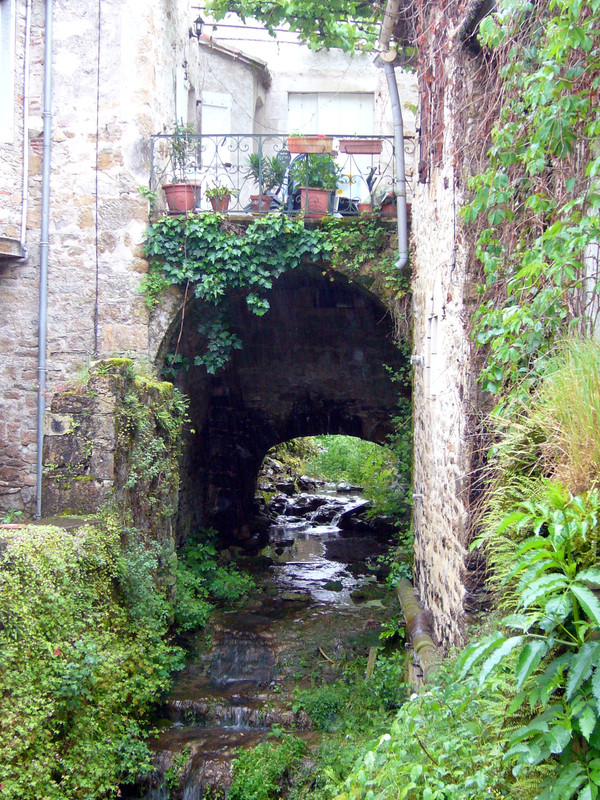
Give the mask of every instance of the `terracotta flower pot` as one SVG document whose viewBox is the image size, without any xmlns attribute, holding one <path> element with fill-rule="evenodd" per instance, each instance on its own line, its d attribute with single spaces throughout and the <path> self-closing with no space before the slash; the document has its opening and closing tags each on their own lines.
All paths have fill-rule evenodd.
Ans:
<svg viewBox="0 0 600 800">
<path fill-rule="evenodd" d="M 290 153 L 319 153 L 317 154 L 331 153 L 333 148 L 333 138 L 324 136 L 290 136 L 288 139 L 288 149 Z"/>
<path fill-rule="evenodd" d="M 230 203 L 231 195 L 226 195 L 218 197 L 210 197 L 209 200 L 211 204 L 212 208 L 214 212 L 224 212 L 228 210 Z"/>
<path fill-rule="evenodd" d="M 360 201 L 357 205 L 357 209 L 360 214 L 367 214 L 372 213 L 373 207 L 370 202 L 360 203 Z"/>
<path fill-rule="evenodd" d="M 380 154 L 382 150 L 382 141 L 379 139 L 349 139 L 340 141 L 340 150 L 342 153 L 353 154 Z"/>
<path fill-rule="evenodd" d="M 261 194 L 257 195 L 251 195 L 250 197 L 251 209 L 252 213 L 267 213 L 270 211 L 272 199 L 271 195 L 265 194 Z"/>
<path fill-rule="evenodd" d="M 184 213 L 195 209 L 197 204 L 197 186 L 189 183 L 176 183 L 172 184 L 166 184 L 162 186 L 164 192 L 166 197 L 168 207 L 170 212 Z"/>
<path fill-rule="evenodd" d="M 329 212 L 329 208 L 331 195 L 331 191 L 326 189 L 320 189 L 309 187 L 300 187 L 301 204 L 300 209 L 305 214 L 307 218 L 320 218 L 326 216 Z"/>
</svg>

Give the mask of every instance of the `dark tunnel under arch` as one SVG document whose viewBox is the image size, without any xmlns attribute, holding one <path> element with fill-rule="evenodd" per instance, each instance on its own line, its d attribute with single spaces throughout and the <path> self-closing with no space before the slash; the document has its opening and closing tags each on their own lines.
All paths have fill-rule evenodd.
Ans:
<svg viewBox="0 0 600 800">
<path fill-rule="evenodd" d="M 260 318 L 249 311 L 243 294 L 232 294 L 229 299 L 232 328 L 244 345 L 218 374 L 209 376 L 203 366 L 193 366 L 194 356 L 203 352 L 204 343 L 197 329 L 205 308 L 195 300 L 186 309 L 184 322 L 172 325 L 167 350 L 173 351 L 180 336 L 179 351 L 189 362 L 189 371 L 179 373 L 176 384 L 190 397 L 191 432 L 185 442 L 180 503 L 180 522 L 183 535 L 196 526 L 215 526 L 226 542 L 241 541 L 248 536 L 247 523 L 251 515 L 257 476 L 265 454 L 274 445 L 297 437 L 324 434 L 347 434 L 382 444 L 393 429 L 392 421 L 397 411 L 399 391 L 408 397 L 410 389 L 394 383 L 392 373 L 407 367 L 407 356 L 395 345 L 393 317 L 378 298 L 343 275 L 309 266 L 281 276 L 268 294 L 270 310 Z"/>
</svg>

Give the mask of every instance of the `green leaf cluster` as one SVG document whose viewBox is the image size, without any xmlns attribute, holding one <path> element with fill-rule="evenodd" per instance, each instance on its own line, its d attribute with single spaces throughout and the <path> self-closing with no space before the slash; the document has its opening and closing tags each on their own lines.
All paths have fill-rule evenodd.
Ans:
<svg viewBox="0 0 600 800">
<path fill-rule="evenodd" d="M 376 40 L 381 12 L 379 6 L 355 0 L 334 0 L 325 4 L 320 0 L 268 0 L 210 0 L 206 8 L 218 19 L 222 19 L 229 11 L 237 14 L 245 21 L 248 17 L 260 20 L 271 34 L 275 35 L 276 29 L 282 26 L 288 26 L 299 34 L 300 40 L 315 50 L 323 48 L 340 48 L 347 52 L 357 48 L 370 49 Z"/>
<path fill-rule="evenodd" d="M 144 741 L 149 729 L 149 714 L 158 696 L 167 688 L 171 671 L 181 666 L 181 651 L 169 643 L 166 636 L 172 610 L 165 593 L 153 578 L 159 569 L 160 552 L 144 546 L 138 533 L 129 529 L 127 549 L 121 550 L 122 529 L 110 515 L 100 522 L 70 531 L 55 527 L 31 526 L 20 532 L 4 532 L 0 564 L 0 794 L 8 800 L 89 800 L 115 796 L 119 784 L 150 768 L 151 757 Z"/>
<path fill-rule="evenodd" d="M 447 800 L 453 798 L 480 800 L 484 797 L 511 797 L 506 771 L 502 763 L 503 738 L 500 731 L 500 721 L 491 708 L 497 699 L 478 690 L 473 680 L 459 680 L 455 662 L 449 662 L 430 685 L 419 695 L 413 694 L 400 708 L 389 730 L 361 756 L 348 776 L 338 787 L 334 800 L 387 800 L 392 797 L 402 800 Z"/>
<path fill-rule="evenodd" d="M 600 234 L 600 158 L 596 147 L 600 128 L 596 99 L 600 85 L 600 30 L 597 25 L 599 0 L 553 0 L 533 6 L 518 0 L 504 0 L 481 28 L 485 43 L 494 50 L 500 69 L 503 103 L 492 136 L 488 170 L 472 179 L 474 198 L 464 211 L 466 221 L 481 226 L 476 252 L 483 268 L 482 301 L 477 314 L 474 334 L 477 344 L 487 349 L 488 360 L 481 379 L 484 387 L 495 395 L 512 386 L 523 395 L 543 371 L 546 354 L 554 339 L 576 326 L 584 331 L 593 310 L 589 303 L 597 291 L 598 276 L 587 277 L 584 261 L 585 248 L 597 242 Z"/>
<path fill-rule="evenodd" d="M 253 580 L 249 575 L 240 572 L 232 565 L 219 565 L 216 550 L 213 543 L 216 538 L 216 532 L 210 529 L 190 539 L 178 552 L 177 573 L 177 595 L 175 607 L 175 622 L 177 629 L 181 632 L 204 627 L 215 605 L 219 603 L 230 606 L 249 592 L 255 585 Z"/>
<path fill-rule="evenodd" d="M 550 486 L 545 500 L 527 501 L 504 520 L 503 527 L 514 525 L 531 533 L 516 550 L 514 565 L 506 579 L 518 578 L 516 612 L 503 620 L 503 629 L 469 647 L 463 658 L 464 672 L 477 668 L 479 683 L 483 684 L 502 669 L 508 669 L 514 677 L 516 695 L 507 712 L 513 714 L 526 702 L 530 711 L 526 723 L 511 733 L 505 758 L 513 764 L 513 773 L 517 775 L 550 760 L 558 759 L 556 770 L 537 797 L 541 800 L 567 800 L 577 794 L 578 800 L 595 800 L 600 788 L 600 601 L 600 568 L 581 568 L 576 542 L 585 542 L 597 530 L 600 511 L 600 494 L 596 489 L 575 497 L 556 486 Z"/>
<path fill-rule="evenodd" d="M 306 745 L 303 740 L 291 734 L 283 734 L 277 743 L 265 742 L 250 750 L 241 750 L 233 763 L 233 780 L 227 794 L 228 800 L 274 800 L 279 797 L 291 774 L 299 765 L 306 750 Z"/>
<path fill-rule="evenodd" d="M 156 292 L 170 284 L 191 285 L 196 298 L 206 303 L 207 311 L 200 331 L 206 338 L 205 354 L 195 357 L 195 363 L 204 365 L 209 373 L 214 374 L 227 362 L 233 349 L 241 348 L 241 342 L 230 329 L 228 314 L 228 293 L 235 289 L 245 292 L 247 304 L 252 313 L 261 316 L 269 310 L 269 304 L 265 295 L 272 287 L 275 280 L 287 271 L 295 269 L 306 259 L 317 262 L 326 257 L 332 248 L 326 237 L 320 230 L 305 228 L 302 221 L 275 214 L 259 218 L 242 231 L 226 224 L 223 215 L 216 214 L 182 217 L 164 217 L 149 226 L 144 251 L 150 262 L 150 271 L 145 283 L 146 298 L 151 305 L 156 301 Z"/>
</svg>

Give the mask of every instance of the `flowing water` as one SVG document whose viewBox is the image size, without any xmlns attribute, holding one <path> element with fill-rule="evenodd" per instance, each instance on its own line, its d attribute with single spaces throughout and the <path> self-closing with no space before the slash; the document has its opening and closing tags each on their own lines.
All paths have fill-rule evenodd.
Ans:
<svg viewBox="0 0 600 800">
<path fill-rule="evenodd" d="M 364 597 L 378 594 L 376 557 L 389 548 L 389 533 L 378 535 L 355 515 L 366 504 L 358 493 L 340 494 L 332 488 L 327 491 L 277 498 L 279 515 L 269 531 L 269 545 L 262 555 L 269 555 L 272 564 L 258 579 L 260 593 L 241 611 L 218 613 L 207 652 L 184 670 L 163 706 L 164 730 L 154 744 L 157 768 L 144 795 L 147 800 L 200 800 L 207 787 L 226 788 L 231 780 L 231 762 L 238 747 L 247 747 L 267 738 L 272 728 L 291 729 L 310 743 L 318 741 L 305 714 L 292 711 L 291 702 L 294 686 L 306 685 L 308 675 L 323 681 L 332 676 L 332 664 L 350 651 L 360 652 L 375 644 L 384 610 L 381 601 Z M 357 587 L 367 588 L 357 600 Z"/>
</svg>

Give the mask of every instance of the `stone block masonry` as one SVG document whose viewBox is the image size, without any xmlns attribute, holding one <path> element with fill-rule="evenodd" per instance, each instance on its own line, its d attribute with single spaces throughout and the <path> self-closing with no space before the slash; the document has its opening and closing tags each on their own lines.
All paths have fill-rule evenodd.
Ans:
<svg viewBox="0 0 600 800">
<path fill-rule="evenodd" d="M 139 251 L 147 221 L 147 202 L 137 190 L 149 182 L 149 135 L 172 125 L 175 115 L 173 77 L 174 65 L 188 62 L 190 74 L 199 64 L 197 43 L 188 37 L 188 24 L 196 15 L 189 0 L 86 0 L 76 3 L 54 2 L 53 77 L 48 290 L 47 375 L 48 397 L 65 386 L 93 357 L 120 354 L 149 359 L 149 316 L 139 287 L 147 267 Z M 45 13 L 44 3 L 32 5 L 30 61 L 30 98 L 27 130 L 23 131 L 23 83 L 25 36 L 25 0 L 16 0 L 15 114 L 11 141 L 0 141 L 0 238 L 19 238 L 22 203 L 23 139 L 28 147 L 26 260 L 0 258 L 0 411 L 2 416 L 0 458 L 0 509 L 21 509 L 33 513 L 35 502 L 38 332 L 42 159 L 42 128 Z"/>
</svg>

